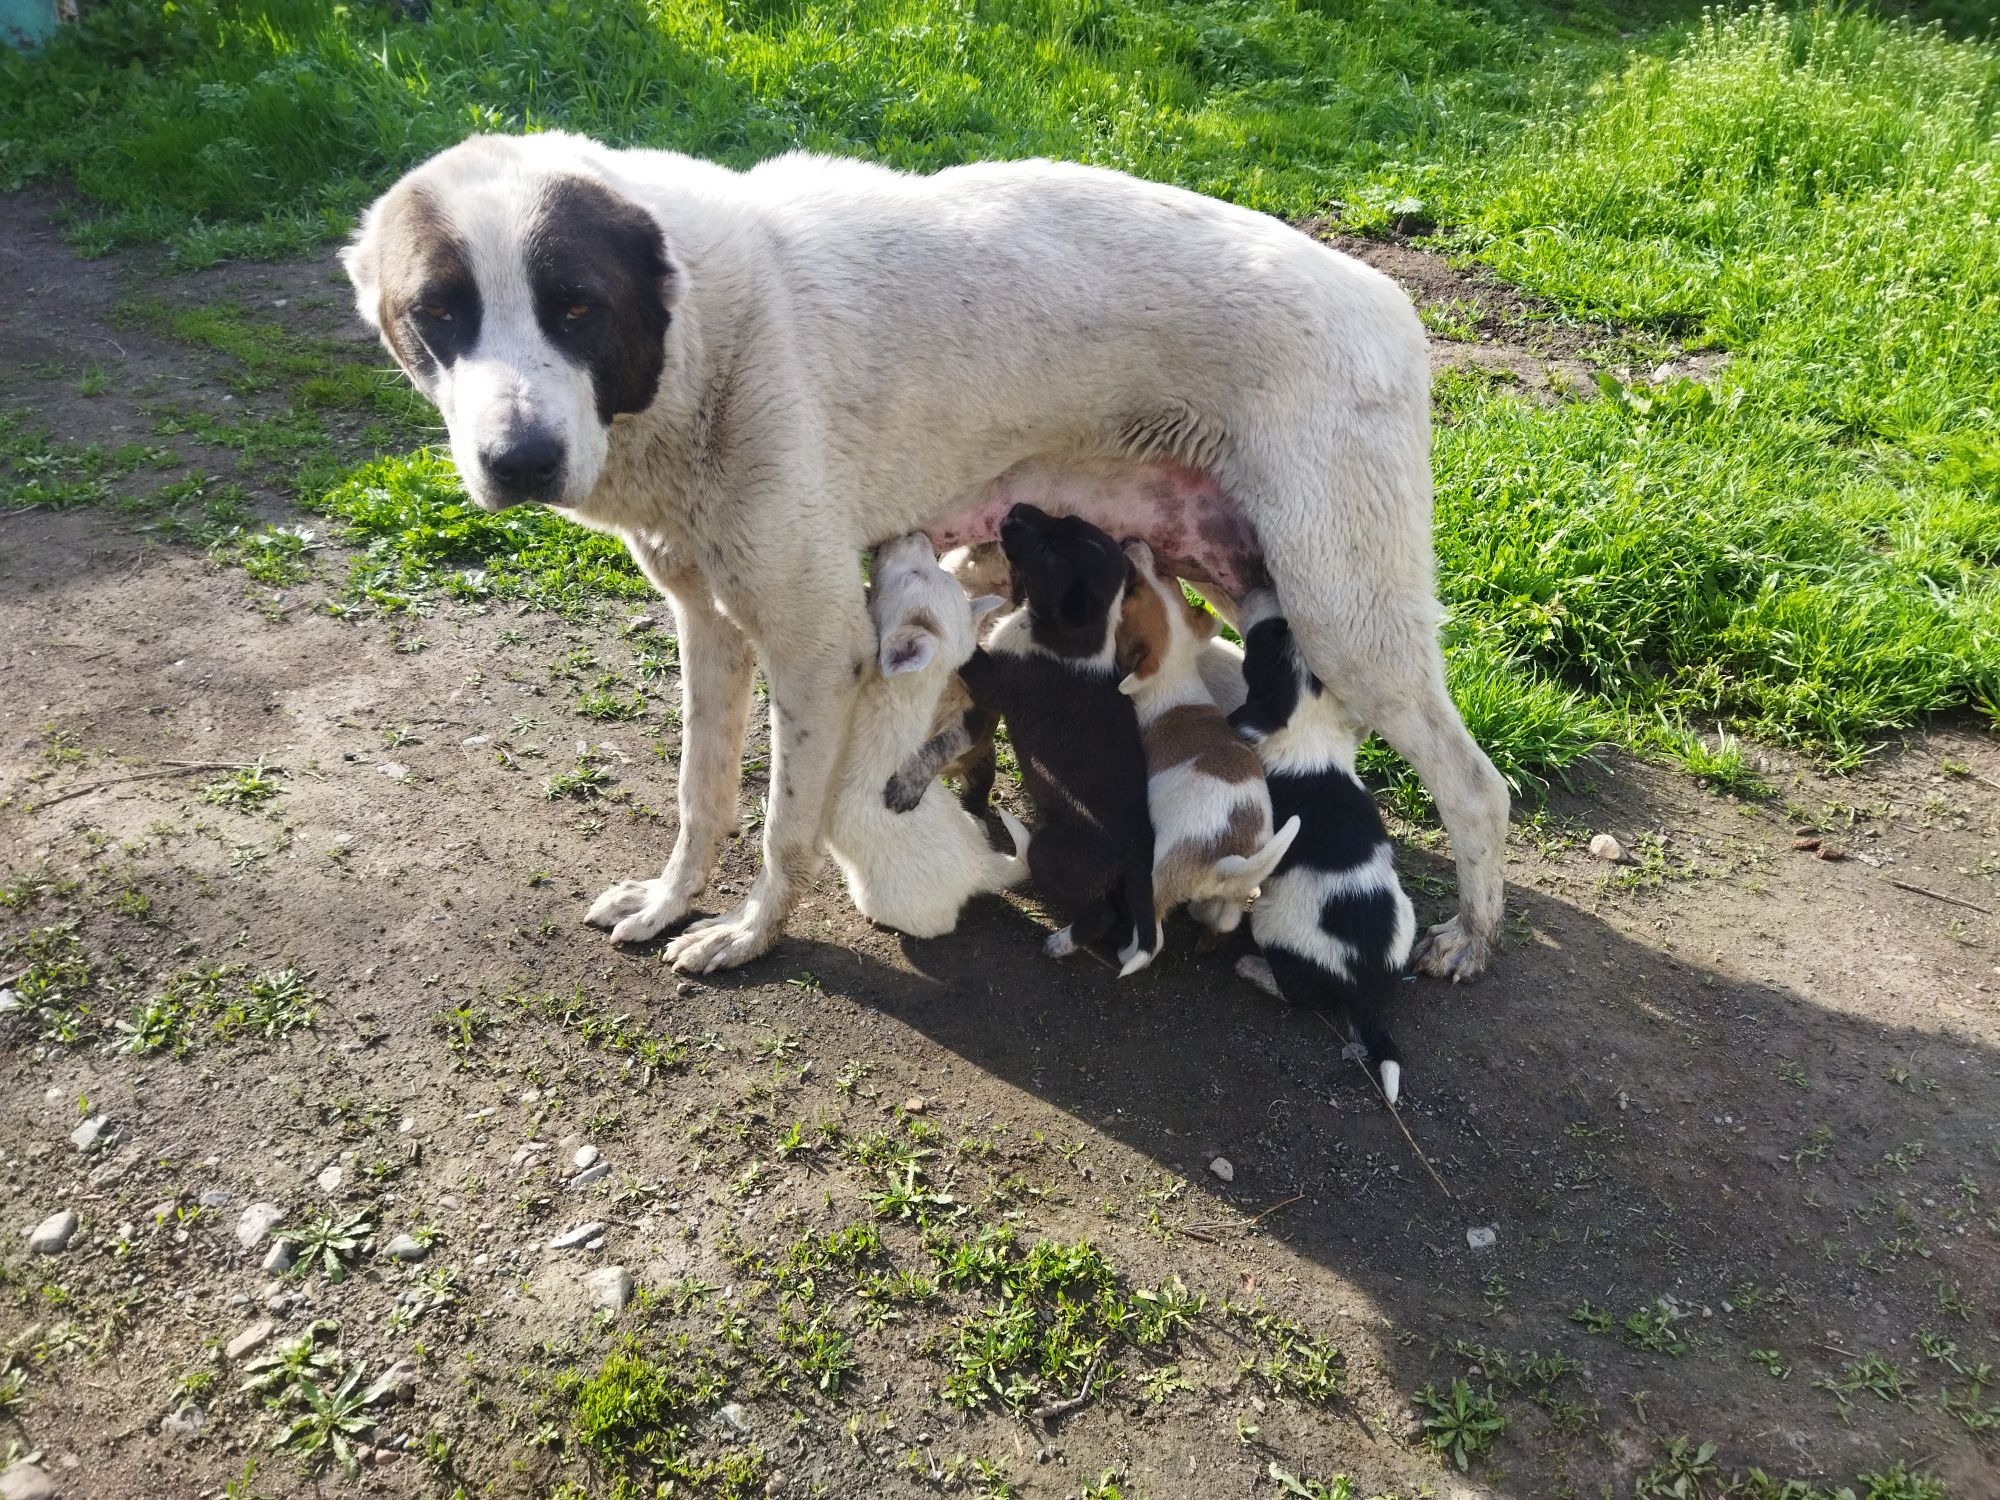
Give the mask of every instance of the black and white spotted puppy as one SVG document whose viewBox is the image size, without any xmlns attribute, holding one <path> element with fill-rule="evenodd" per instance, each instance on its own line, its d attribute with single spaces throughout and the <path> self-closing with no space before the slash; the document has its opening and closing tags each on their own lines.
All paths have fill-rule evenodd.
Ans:
<svg viewBox="0 0 2000 1500">
<path fill-rule="evenodd" d="M 1250 909 L 1250 924 L 1262 957 L 1246 956 L 1237 965 L 1242 976 L 1295 1006 L 1333 1011 L 1367 1049 L 1389 1103 L 1397 1102 L 1402 1056 L 1384 1021 L 1409 957 L 1415 930 L 1413 909 L 1395 874 L 1391 841 L 1374 800 L 1353 771 L 1360 733 L 1300 656 L 1274 594 L 1261 588 L 1246 595 L 1242 607 L 1247 701 L 1230 715 L 1230 723 L 1259 750 L 1277 824 L 1297 816 L 1301 830 Z"/>
</svg>

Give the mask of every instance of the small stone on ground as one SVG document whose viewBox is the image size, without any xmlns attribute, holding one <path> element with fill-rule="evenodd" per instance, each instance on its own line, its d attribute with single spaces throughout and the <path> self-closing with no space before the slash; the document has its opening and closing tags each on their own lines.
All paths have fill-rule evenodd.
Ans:
<svg viewBox="0 0 2000 1500">
<path fill-rule="evenodd" d="M 611 1266 L 594 1271 L 586 1278 L 585 1285 L 589 1291 L 593 1308 L 602 1309 L 616 1313 L 623 1310 L 632 1297 L 633 1281 L 628 1271 L 623 1266 Z"/>
<path fill-rule="evenodd" d="M 585 1244 L 594 1237 L 602 1233 L 604 1227 L 601 1223 L 593 1221 L 574 1228 L 550 1240 L 549 1245 L 550 1250 L 563 1250 L 577 1247 Z"/>
<path fill-rule="evenodd" d="M 386 1253 L 395 1260 L 406 1262 L 421 1262 L 428 1254 L 428 1247 L 409 1234 L 398 1234 L 387 1244 Z"/>
<path fill-rule="evenodd" d="M 258 1348 L 270 1338 L 275 1326 L 271 1320 L 264 1319 L 241 1331 L 225 1348 L 228 1360 L 235 1361 Z"/>
<path fill-rule="evenodd" d="M 1233 1181 L 1234 1171 L 1232 1163 L 1224 1157 L 1217 1156 L 1209 1164 L 1209 1169 L 1213 1175 L 1226 1183 Z"/>
<path fill-rule="evenodd" d="M 274 1227 L 283 1221 L 285 1210 L 279 1205 L 268 1202 L 252 1202 L 242 1211 L 236 1229 L 236 1238 L 245 1249 L 252 1249 L 265 1238 Z"/>
<path fill-rule="evenodd" d="M 78 1226 L 77 1216 L 71 1211 L 62 1211 L 47 1218 L 38 1225 L 29 1237 L 28 1246 L 31 1253 L 53 1256 L 66 1250 Z"/>
<path fill-rule="evenodd" d="M 25 1461 L 17 1461 L 0 1473 L 0 1500 L 57 1500 L 60 1492 L 54 1480 L 36 1465 Z"/>
<path fill-rule="evenodd" d="M 1589 849 L 1592 855 L 1607 862 L 1616 863 L 1623 863 L 1628 856 L 1624 845 L 1615 837 L 1607 833 L 1600 833 L 1591 839 Z"/>
</svg>

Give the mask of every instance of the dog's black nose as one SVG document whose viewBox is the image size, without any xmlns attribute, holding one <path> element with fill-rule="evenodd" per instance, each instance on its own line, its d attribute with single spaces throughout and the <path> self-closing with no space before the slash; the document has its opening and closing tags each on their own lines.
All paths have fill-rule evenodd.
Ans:
<svg viewBox="0 0 2000 1500">
<path fill-rule="evenodd" d="M 553 491 L 562 470 L 564 458 L 563 446 L 557 438 L 543 429 L 532 428 L 509 436 L 501 443 L 481 451 L 481 462 L 490 478 L 502 489 L 509 500 L 546 500 Z"/>
</svg>

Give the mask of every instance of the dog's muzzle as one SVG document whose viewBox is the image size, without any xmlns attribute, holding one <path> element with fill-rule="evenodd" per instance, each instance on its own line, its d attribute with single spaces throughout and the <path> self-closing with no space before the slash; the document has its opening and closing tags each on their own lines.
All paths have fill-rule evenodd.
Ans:
<svg viewBox="0 0 2000 1500">
<path fill-rule="evenodd" d="M 480 461 L 492 498 L 490 503 L 482 496 L 482 503 L 495 510 L 522 503 L 550 501 L 560 490 L 565 458 L 564 446 L 558 438 L 542 429 L 531 428 L 510 435 L 503 441 L 480 450 Z"/>
</svg>

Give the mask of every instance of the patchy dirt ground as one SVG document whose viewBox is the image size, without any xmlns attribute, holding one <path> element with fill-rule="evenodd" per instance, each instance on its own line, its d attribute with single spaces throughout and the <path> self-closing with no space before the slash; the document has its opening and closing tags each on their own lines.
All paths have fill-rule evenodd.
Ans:
<svg viewBox="0 0 2000 1500">
<path fill-rule="evenodd" d="M 165 534 L 144 504 L 0 511 L 0 981 L 7 1241 L 0 1248 L 0 1432 L 67 1497 L 652 1494 L 1178 1496 L 1371 1495 L 1714 1494 L 1751 1468 L 1882 1496 L 1995 1495 L 2000 1309 L 2000 743 L 1970 727 L 1938 726 L 1837 780 L 1771 756 L 1771 799 L 1741 803 L 1616 757 L 1514 832 L 1507 952 L 1476 987 L 1406 986 L 1404 1136 L 1322 1024 L 1265 1002 L 1180 925 L 1163 960 L 1134 981 L 1041 960 L 1032 902 L 983 900 L 950 940 L 909 942 L 867 927 L 824 877 L 773 956 L 700 984 L 579 924 L 592 894 L 665 858 L 676 738 L 668 641 L 619 604 L 576 618 L 438 599 L 422 617 L 343 610 L 341 549 L 316 550 L 309 580 L 275 587 Z M 347 322 L 329 261 L 172 277 L 140 260 L 77 262 L 62 247 L 48 199 L 14 197 L 0 211 L 0 406 L 29 413 L 60 443 L 165 448 L 105 484 L 127 500 L 204 473 L 240 478 L 258 515 L 290 518 L 282 468 L 161 428 L 160 408 L 273 411 L 230 385 L 230 361 L 117 311 L 122 298 L 196 308 L 222 298 L 374 360 Z M 1451 909 L 1449 866 L 1436 836 L 1408 829 L 1404 870 L 1427 917 Z M 751 876 L 759 759 L 713 900 Z M 639 718 L 586 718 L 578 705 L 605 672 L 644 697 Z M 1489 302 L 1491 340 L 1536 359 L 1538 332 Z M 27 1236 L 64 1213 L 77 1219 L 58 1253 L 34 1253 Z M 364 422 L 329 419 L 334 444 L 366 456 Z M 1584 848 L 1602 830 L 1633 851 L 1615 868 Z"/>
</svg>

